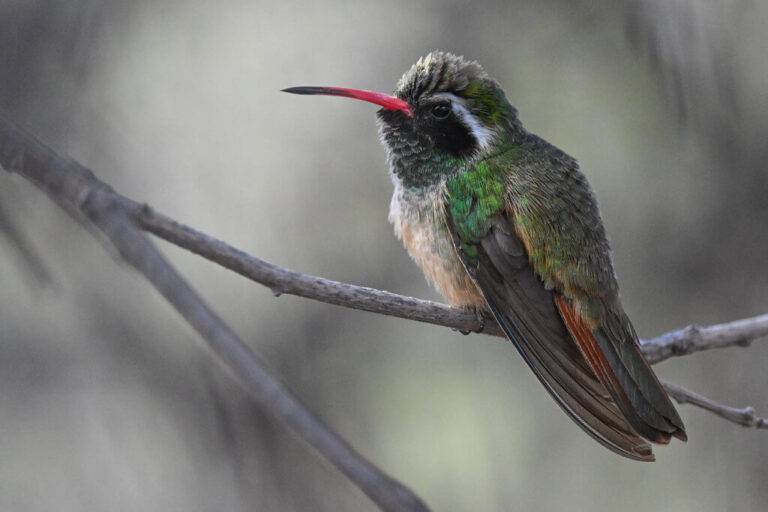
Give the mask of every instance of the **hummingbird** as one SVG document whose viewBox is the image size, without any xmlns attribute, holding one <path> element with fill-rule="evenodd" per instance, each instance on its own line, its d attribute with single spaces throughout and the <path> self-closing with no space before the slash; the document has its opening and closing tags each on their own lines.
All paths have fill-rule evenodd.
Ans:
<svg viewBox="0 0 768 512">
<path fill-rule="evenodd" d="M 673 437 L 687 441 L 684 425 L 669 397 L 639 349 L 637 334 L 621 303 L 609 244 L 595 195 L 575 159 L 543 139 L 526 131 L 500 85 L 476 62 L 447 52 L 435 51 L 419 59 L 401 78 L 393 95 L 336 87 L 292 87 L 283 91 L 298 94 L 339 96 L 367 101 L 383 107 L 377 113 L 380 137 L 384 145 L 394 190 L 388 215 L 394 230 L 431 284 L 453 305 L 493 317 L 547 391 L 567 415 L 592 438 L 622 456 L 641 461 L 655 460 L 650 442 L 667 445 Z"/>
</svg>

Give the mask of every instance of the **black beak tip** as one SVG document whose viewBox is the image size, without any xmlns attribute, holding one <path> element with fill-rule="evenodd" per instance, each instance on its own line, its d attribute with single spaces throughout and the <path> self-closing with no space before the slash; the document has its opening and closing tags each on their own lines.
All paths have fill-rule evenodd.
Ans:
<svg viewBox="0 0 768 512">
<path fill-rule="evenodd" d="M 308 95 L 325 94 L 338 95 L 338 93 L 326 87 L 304 86 L 298 87 L 291 87 L 280 90 L 283 92 L 302 95 Z"/>
</svg>

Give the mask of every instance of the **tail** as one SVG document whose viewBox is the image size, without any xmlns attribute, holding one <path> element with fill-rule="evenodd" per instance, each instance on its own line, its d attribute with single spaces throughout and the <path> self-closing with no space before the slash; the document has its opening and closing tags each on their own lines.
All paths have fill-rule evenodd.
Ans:
<svg viewBox="0 0 768 512">
<path fill-rule="evenodd" d="M 629 423 L 641 436 L 655 443 L 668 444 L 672 436 L 686 442 L 687 437 L 683 423 L 669 397 L 640 351 L 635 332 L 628 318 L 620 306 L 607 309 L 603 322 L 592 331 L 566 298 L 558 296 L 555 300 L 569 331 L 600 381 L 607 390 Z"/>
</svg>

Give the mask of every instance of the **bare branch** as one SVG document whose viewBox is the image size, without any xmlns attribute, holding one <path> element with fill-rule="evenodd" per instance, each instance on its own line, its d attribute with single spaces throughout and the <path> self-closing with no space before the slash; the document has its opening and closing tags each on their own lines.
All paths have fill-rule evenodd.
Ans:
<svg viewBox="0 0 768 512">
<path fill-rule="evenodd" d="M 219 264 L 269 288 L 277 295 L 287 293 L 346 307 L 465 330 L 477 330 L 481 326 L 474 313 L 446 305 L 302 274 L 271 264 L 247 254 L 215 238 L 181 224 L 145 206 L 138 213 L 136 220 L 144 229 L 172 243 Z M 745 346 L 752 340 L 768 334 L 768 315 L 755 317 L 707 327 L 690 326 L 641 343 L 641 348 L 652 365 L 670 357 L 687 355 L 699 351 L 736 345 Z M 765 428 L 765 420 L 756 417 L 753 408 L 740 410 L 723 406 L 673 383 L 665 382 L 665 386 L 673 397 L 681 403 L 690 403 L 739 424 Z M 502 337 L 501 330 L 492 318 L 486 318 L 483 333 Z"/>
<path fill-rule="evenodd" d="M 116 194 L 89 171 L 74 161 L 61 158 L 48 148 L 0 118 L 0 164 L 8 171 L 17 172 L 34 183 L 66 210 L 81 220 L 83 216 L 100 230 L 112 243 L 123 259 L 143 274 L 205 340 L 220 361 L 264 410 L 281 421 L 324 456 L 377 504 L 383 511 L 428 511 L 427 505 L 407 488 L 384 473 L 360 455 L 340 437 L 328 428 L 267 370 L 265 365 L 203 301 L 132 222 L 130 213 L 137 210 L 136 204 Z"/>
<path fill-rule="evenodd" d="M 752 407 L 748 406 L 742 409 L 738 409 L 722 405 L 707 398 L 668 381 L 661 379 L 660 380 L 667 391 L 679 404 L 690 404 L 713 413 L 727 420 L 741 425 L 747 427 L 761 429 L 768 429 L 768 419 L 764 418 L 758 417 Z"/>
<path fill-rule="evenodd" d="M 477 331 L 481 327 L 475 313 L 443 304 L 400 295 L 385 291 L 348 284 L 299 273 L 258 259 L 211 236 L 179 223 L 145 206 L 137 214 L 136 219 L 142 228 L 172 243 L 188 250 L 269 288 L 276 294 L 290 294 L 345 307 L 469 331 Z M 488 316 L 482 333 L 500 336 L 504 336 L 495 321 Z"/>
<path fill-rule="evenodd" d="M 341 306 L 469 331 L 477 331 L 481 324 L 474 313 L 442 304 L 298 273 L 258 259 L 211 236 L 179 223 L 145 206 L 137 214 L 136 220 L 141 227 L 165 240 L 188 250 L 268 287 L 276 294 L 291 294 Z M 641 347 L 650 364 L 654 364 L 674 356 L 682 356 L 700 351 L 737 345 L 745 346 L 753 340 L 768 335 L 768 315 L 754 317 L 706 327 L 691 326 L 664 334 L 656 338 L 641 341 Z M 497 336 L 504 336 L 493 318 L 486 317 L 482 333 Z"/>
<path fill-rule="evenodd" d="M 409 490 L 377 469 L 321 423 L 280 383 L 268 373 L 263 364 L 193 291 L 146 238 L 135 229 L 134 225 L 268 287 L 276 294 L 292 294 L 345 307 L 445 326 L 464 331 L 478 331 L 484 323 L 483 334 L 502 336 L 501 330 L 492 318 L 478 319 L 474 312 L 437 303 L 298 273 L 251 256 L 217 239 L 186 226 L 118 194 L 76 162 L 64 159 L 0 118 L 0 162 L 7 170 L 18 172 L 34 183 L 74 217 L 87 225 L 95 225 L 110 240 L 124 259 L 145 275 L 203 337 L 222 362 L 263 408 L 282 421 L 326 457 L 384 510 L 428 510 L 422 501 Z M 768 314 L 719 325 L 699 328 L 691 326 L 641 343 L 641 348 L 652 364 L 674 356 L 687 355 L 699 351 L 736 345 L 745 346 L 752 340 L 768 334 Z M 766 420 L 758 417 L 750 407 L 741 410 L 723 406 L 674 384 L 665 381 L 665 386 L 673 397 L 681 403 L 691 403 L 742 425 L 766 429 Z"/>
<path fill-rule="evenodd" d="M 768 314 L 759 316 L 706 327 L 691 326 L 664 334 L 656 338 L 641 342 L 642 349 L 651 365 L 671 357 L 691 354 L 695 352 L 717 348 L 722 348 L 736 345 L 745 347 L 755 339 L 768 335 Z"/>
</svg>

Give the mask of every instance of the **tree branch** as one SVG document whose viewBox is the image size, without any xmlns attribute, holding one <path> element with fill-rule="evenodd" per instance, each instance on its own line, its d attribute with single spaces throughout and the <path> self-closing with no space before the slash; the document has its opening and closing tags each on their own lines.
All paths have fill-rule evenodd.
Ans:
<svg viewBox="0 0 768 512">
<path fill-rule="evenodd" d="M 345 307 L 469 331 L 476 331 L 481 327 L 474 312 L 435 302 L 396 294 L 389 292 L 340 282 L 299 273 L 267 262 L 252 256 L 213 237 L 195 230 L 154 211 L 146 205 L 136 212 L 136 220 L 142 228 L 171 243 L 188 250 L 269 288 L 277 295 L 290 294 Z M 499 336 L 504 335 L 494 320 L 488 316 L 483 333 Z"/>
<path fill-rule="evenodd" d="M 427 511 L 426 505 L 412 492 L 368 462 L 337 435 L 325 426 L 267 371 L 263 363 L 201 299 L 135 226 L 145 230 L 268 287 L 276 294 L 287 293 L 346 307 L 445 326 L 464 331 L 478 331 L 484 323 L 484 334 L 502 336 L 501 330 L 492 318 L 478 319 L 473 312 L 433 302 L 302 274 L 269 263 L 249 255 L 217 239 L 186 226 L 116 193 L 78 163 L 59 156 L 0 117 L 0 165 L 29 179 L 74 217 L 86 225 L 98 227 L 97 236 L 105 236 L 125 260 L 145 276 L 207 342 L 219 359 L 266 411 L 284 423 L 323 455 L 372 499 L 383 511 Z M 691 326 L 641 343 L 641 347 L 651 363 L 699 351 L 735 345 L 744 346 L 754 339 L 768 334 L 768 314 L 724 324 L 701 328 Z M 696 405 L 742 425 L 765 428 L 766 420 L 755 416 L 751 408 L 740 410 L 720 405 L 674 384 L 664 383 L 670 393 L 680 402 Z"/>
<path fill-rule="evenodd" d="M 706 327 L 700 327 L 692 325 L 685 328 L 667 333 L 655 338 L 641 342 L 642 349 L 650 364 L 654 364 L 671 357 L 688 355 L 695 352 L 717 348 L 723 348 L 736 345 L 746 347 L 755 339 L 768 335 L 768 314 L 759 316 Z"/>
<path fill-rule="evenodd" d="M 475 313 L 442 304 L 298 273 L 269 263 L 249 255 L 209 235 L 197 231 L 154 211 L 146 205 L 137 212 L 136 220 L 141 227 L 173 244 L 186 249 L 269 288 L 277 295 L 287 293 L 345 307 L 443 326 L 465 331 L 476 331 L 481 327 Z M 689 326 L 640 343 L 641 349 L 651 365 L 672 357 L 687 355 L 699 351 L 736 345 L 747 346 L 750 341 L 768 334 L 768 314 L 756 317 L 705 327 Z M 665 382 L 665 386 L 678 402 L 691 404 L 743 425 L 763 428 L 758 418 L 753 424 L 746 424 L 740 420 L 747 411 L 753 411 L 750 407 L 740 410 L 721 405 L 675 384 Z M 485 317 L 483 334 L 504 336 L 494 318 Z"/>
<path fill-rule="evenodd" d="M 335 281 L 299 273 L 258 259 L 211 236 L 179 223 L 145 206 L 136 212 L 136 220 L 142 228 L 171 243 L 188 250 L 269 288 L 276 294 L 291 294 L 345 307 L 443 326 L 465 331 L 478 331 L 482 325 L 473 312 L 443 304 Z M 649 340 L 641 340 L 641 348 L 649 363 L 655 364 L 671 357 L 687 355 L 700 351 L 737 345 L 746 347 L 752 340 L 768 335 L 768 314 L 706 327 L 691 326 L 664 334 Z M 485 317 L 482 334 L 504 337 L 499 327 L 491 317 Z"/>
<path fill-rule="evenodd" d="M 266 369 L 265 365 L 203 301 L 131 221 L 131 212 L 135 213 L 139 205 L 118 195 L 77 162 L 60 157 L 47 147 L 0 118 L 0 165 L 10 172 L 17 172 L 43 190 L 64 209 L 80 220 L 87 219 L 112 243 L 123 259 L 144 275 L 203 338 L 219 360 L 264 410 L 282 422 L 324 456 L 377 504 L 384 511 L 407 511 L 428 512 L 428 508 L 418 496 L 366 460 L 340 437 L 327 427 Z"/>
<path fill-rule="evenodd" d="M 768 429 L 768 419 L 764 418 L 758 417 L 752 407 L 748 406 L 742 409 L 738 409 L 722 405 L 707 398 L 668 381 L 659 379 L 669 394 L 680 404 L 690 404 L 711 412 L 729 421 L 748 427 L 760 429 Z"/>
</svg>

